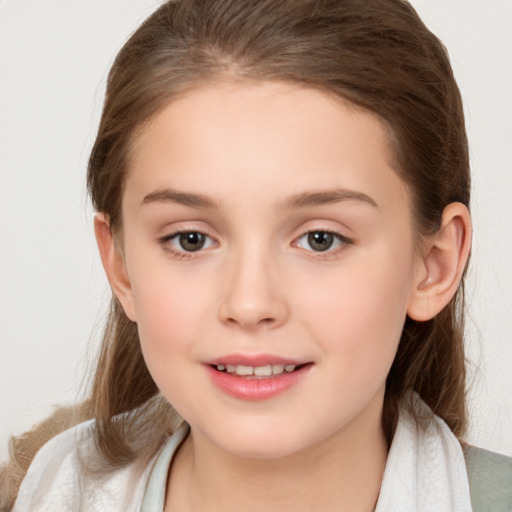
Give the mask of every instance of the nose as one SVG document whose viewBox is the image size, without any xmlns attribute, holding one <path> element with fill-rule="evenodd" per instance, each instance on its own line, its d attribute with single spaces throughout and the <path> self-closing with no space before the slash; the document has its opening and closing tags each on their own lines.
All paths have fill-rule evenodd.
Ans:
<svg viewBox="0 0 512 512">
<path fill-rule="evenodd" d="M 287 302 L 277 267 L 263 251 L 255 249 L 231 259 L 227 264 L 229 268 L 223 278 L 221 288 L 223 292 L 219 308 L 219 317 L 222 322 L 228 325 L 237 326 L 246 330 L 258 329 L 262 327 L 273 328 L 280 326 L 286 321 L 289 313 Z"/>
</svg>

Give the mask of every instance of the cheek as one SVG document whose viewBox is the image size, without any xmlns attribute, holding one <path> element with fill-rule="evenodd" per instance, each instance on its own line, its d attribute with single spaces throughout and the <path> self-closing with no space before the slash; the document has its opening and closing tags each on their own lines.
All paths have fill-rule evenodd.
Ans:
<svg viewBox="0 0 512 512">
<path fill-rule="evenodd" d="M 166 264 L 145 266 L 145 272 L 135 274 L 140 277 L 131 282 L 137 316 L 137 322 L 142 350 L 149 369 L 152 374 L 164 374 L 169 373 L 169 365 L 179 367 L 183 364 L 180 359 L 190 358 L 193 354 L 195 344 L 203 335 L 204 324 L 201 320 L 207 315 L 209 299 L 206 295 L 202 280 L 190 280 L 179 273 L 170 274 Z"/>
<path fill-rule="evenodd" d="M 139 286 L 134 286 L 134 295 L 137 312 L 137 323 L 142 352 L 148 369 L 158 388 L 180 414 L 188 410 L 189 405 L 183 398 L 201 394 L 200 381 L 193 378 L 197 369 L 194 355 L 197 341 L 203 337 L 201 320 L 202 316 L 201 299 L 194 292 L 194 288 L 190 286 L 179 289 L 179 283 L 173 282 L 178 286 L 173 286 L 161 274 L 158 280 L 147 279 Z"/>
<path fill-rule="evenodd" d="M 324 352 L 345 374 L 364 379 L 369 373 L 378 374 L 387 374 L 395 355 L 405 320 L 412 279 L 412 258 L 397 257 L 389 252 L 380 254 L 380 258 L 359 259 L 354 265 L 340 266 L 339 272 L 325 281 L 326 287 L 310 286 L 307 302 L 308 306 L 304 311 L 303 317 L 307 323 L 306 327 L 322 347 Z"/>
</svg>

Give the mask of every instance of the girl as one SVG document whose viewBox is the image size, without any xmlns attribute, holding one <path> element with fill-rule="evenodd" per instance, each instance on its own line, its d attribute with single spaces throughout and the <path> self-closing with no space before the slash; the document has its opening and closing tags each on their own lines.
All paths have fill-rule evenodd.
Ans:
<svg viewBox="0 0 512 512">
<path fill-rule="evenodd" d="M 112 66 L 99 132 L 89 162 L 88 185 L 96 211 L 95 230 L 102 261 L 114 295 L 90 400 L 79 409 L 79 418 L 92 418 L 56 436 L 37 453 L 21 485 L 13 510 L 143 510 L 147 511 L 288 510 L 508 510 L 511 506 L 511 460 L 463 444 L 466 427 L 462 284 L 470 248 L 469 167 L 461 101 L 445 51 L 408 4 L 400 0 L 346 1 L 285 0 L 281 1 L 180 0 L 164 4 L 129 40 Z"/>
</svg>

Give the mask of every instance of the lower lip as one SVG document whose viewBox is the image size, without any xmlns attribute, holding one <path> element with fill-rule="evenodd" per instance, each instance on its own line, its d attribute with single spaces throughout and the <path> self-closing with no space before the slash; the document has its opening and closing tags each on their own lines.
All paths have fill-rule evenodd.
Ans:
<svg viewBox="0 0 512 512">
<path fill-rule="evenodd" d="M 309 370 L 312 365 L 308 364 L 292 372 L 287 372 L 268 378 L 252 378 L 242 377 L 216 370 L 211 365 L 205 365 L 213 382 L 220 390 L 233 397 L 245 400 L 263 400 L 271 398 L 289 389 L 301 380 Z"/>
</svg>

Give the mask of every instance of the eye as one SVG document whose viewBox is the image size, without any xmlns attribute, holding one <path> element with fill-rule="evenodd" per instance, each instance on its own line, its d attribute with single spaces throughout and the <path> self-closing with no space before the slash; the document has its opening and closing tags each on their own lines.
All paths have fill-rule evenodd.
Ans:
<svg viewBox="0 0 512 512">
<path fill-rule="evenodd" d="M 324 252 L 337 249 L 352 242 L 349 239 L 339 234 L 327 231 L 319 230 L 307 232 L 298 239 L 297 244 L 298 247 L 316 252 Z"/>
<path fill-rule="evenodd" d="M 188 231 L 184 232 L 178 232 L 163 239 L 161 242 L 171 246 L 172 250 L 179 252 L 184 252 L 189 253 L 196 252 L 214 245 L 213 239 L 203 233 L 195 231 Z"/>
</svg>

